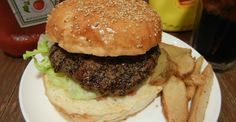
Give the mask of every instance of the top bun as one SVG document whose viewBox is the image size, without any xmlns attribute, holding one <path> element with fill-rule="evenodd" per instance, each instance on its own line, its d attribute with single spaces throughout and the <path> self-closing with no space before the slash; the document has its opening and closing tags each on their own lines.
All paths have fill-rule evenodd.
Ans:
<svg viewBox="0 0 236 122">
<path fill-rule="evenodd" d="M 159 15 L 143 0 L 67 0 L 57 5 L 48 18 L 48 21 L 46 27 L 46 33 L 50 40 L 59 44 L 58 45 L 69 52 L 76 53 L 90 54 L 98 56 L 111 56 L 134 55 L 145 54 L 148 50 L 157 45 L 161 40 L 161 24 Z"/>
</svg>

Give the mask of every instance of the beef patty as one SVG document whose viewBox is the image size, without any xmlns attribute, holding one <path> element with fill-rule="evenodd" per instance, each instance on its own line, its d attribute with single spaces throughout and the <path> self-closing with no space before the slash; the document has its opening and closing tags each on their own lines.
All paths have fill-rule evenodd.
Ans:
<svg viewBox="0 0 236 122">
<path fill-rule="evenodd" d="M 84 88 L 88 90 L 92 90 L 99 93 L 103 95 L 116 95 L 120 96 L 125 95 L 129 93 L 135 89 L 143 80 L 147 78 L 156 65 L 156 60 L 159 55 L 159 47 L 157 46 L 153 48 L 143 55 L 133 56 L 106 57 L 100 57 L 84 54 L 80 54 L 70 53 L 61 48 L 56 44 L 50 49 L 50 53 L 49 57 L 55 72 L 62 72 L 71 77 L 77 82 Z"/>
</svg>

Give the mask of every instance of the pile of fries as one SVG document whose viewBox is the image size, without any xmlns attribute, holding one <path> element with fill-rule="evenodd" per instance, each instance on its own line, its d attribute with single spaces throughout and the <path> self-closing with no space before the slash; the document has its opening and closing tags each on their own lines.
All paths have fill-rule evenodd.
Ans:
<svg viewBox="0 0 236 122">
<path fill-rule="evenodd" d="M 205 59 L 201 56 L 197 58 L 192 57 L 191 53 L 191 49 L 177 47 L 169 44 L 162 43 L 159 44 L 161 52 L 156 69 L 155 68 L 156 72 L 151 76 L 150 84 L 155 85 L 162 85 L 163 89 L 161 99 L 164 114 L 168 122 L 201 122 L 204 120 L 205 112 L 207 107 L 212 85 L 213 85 L 213 71 L 211 65 L 209 64 L 202 70 L 202 65 L 204 60 Z"/>
</svg>

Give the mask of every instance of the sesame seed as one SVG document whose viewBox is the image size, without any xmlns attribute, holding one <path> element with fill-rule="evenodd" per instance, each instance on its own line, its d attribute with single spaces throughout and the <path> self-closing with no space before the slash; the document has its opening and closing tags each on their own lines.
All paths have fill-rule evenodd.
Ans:
<svg viewBox="0 0 236 122">
<path fill-rule="evenodd" d="M 104 30 L 99 30 L 99 33 L 102 35 L 105 33 Z"/>
<path fill-rule="evenodd" d="M 97 0 L 96 2 L 92 1 L 82 1 L 78 2 L 79 4 L 78 9 L 77 7 L 77 12 L 83 12 L 85 17 L 86 16 L 94 15 L 98 15 L 101 17 L 105 17 L 105 20 L 109 18 L 112 18 L 111 22 L 113 23 L 117 20 L 123 20 L 126 18 L 128 18 L 130 20 L 140 21 L 140 22 L 145 20 L 146 21 L 150 21 L 150 18 L 147 17 L 147 15 L 151 15 L 154 17 L 156 16 L 155 12 L 149 7 L 147 7 L 148 5 L 144 1 L 134 0 L 130 1 L 124 0 L 105 0 L 101 1 Z M 141 8 L 141 12 L 140 10 Z"/>
<path fill-rule="evenodd" d="M 115 33 L 115 31 L 110 28 L 106 28 L 107 32 L 111 33 Z"/>
<path fill-rule="evenodd" d="M 128 21 L 129 25 L 122 28 L 122 32 L 126 33 L 133 29 L 137 29 L 140 25 L 141 28 L 143 24 L 147 23 L 151 23 L 151 25 L 155 26 L 154 33 L 153 35 L 146 35 L 146 38 L 151 38 L 158 35 L 159 30 L 160 32 L 159 23 L 159 18 L 155 11 L 149 7 L 147 3 L 142 0 L 71 0 L 73 5 L 74 3 L 76 7 L 72 7 L 72 10 L 71 10 L 74 15 L 64 19 L 63 22 L 68 24 L 71 23 L 74 25 L 71 33 L 73 33 L 77 35 L 86 31 L 87 26 L 94 30 L 98 32 L 103 39 L 104 43 L 109 43 L 114 37 L 116 33 L 117 28 L 114 28 L 113 24 L 114 25 L 121 22 L 126 23 L 124 22 Z M 140 43 L 138 43 L 136 43 L 137 48 L 141 48 L 144 46 Z M 55 25 L 53 26 L 52 26 L 55 31 L 59 31 L 56 25 Z M 137 42 L 138 42 L 142 39 L 144 38 L 142 36 L 141 39 L 137 35 L 136 40 L 137 38 Z M 61 3 L 57 7 L 62 5 L 63 4 L 68 2 L 69 1 L 65 1 Z M 80 19 L 84 20 L 82 23 Z M 69 5 L 71 4 L 66 4 Z M 91 40 L 86 40 L 89 41 Z"/>
<path fill-rule="evenodd" d="M 142 48 L 144 46 L 141 44 L 136 45 L 137 48 Z"/>
</svg>

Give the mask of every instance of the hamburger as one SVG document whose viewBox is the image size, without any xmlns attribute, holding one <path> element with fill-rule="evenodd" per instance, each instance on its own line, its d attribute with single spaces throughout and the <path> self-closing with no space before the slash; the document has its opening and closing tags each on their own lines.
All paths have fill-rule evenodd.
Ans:
<svg viewBox="0 0 236 122">
<path fill-rule="evenodd" d="M 44 40 L 47 40 L 47 45 L 39 44 L 39 47 L 43 45 L 49 49 L 41 52 L 45 59 L 40 63 L 36 63 L 37 67 L 43 66 L 47 66 L 44 70 L 44 80 L 45 92 L 49 100 L 56 109 L 66 118 L 71 121 L 117 121 L 125 119 L 143 109 L 155 99 L 157 95 L 161 90 L 160 86 L 150 84 L 150 78 L 154 72 L 154 68 L 158 65 L 157 61 L 160 54 L 158 44 L 161 40 L 162 32 L 160 18 L 158 14 L 145 2 L 141 0 L 66 0 L 55 7 L 48 18 Z"/>
</svg>

